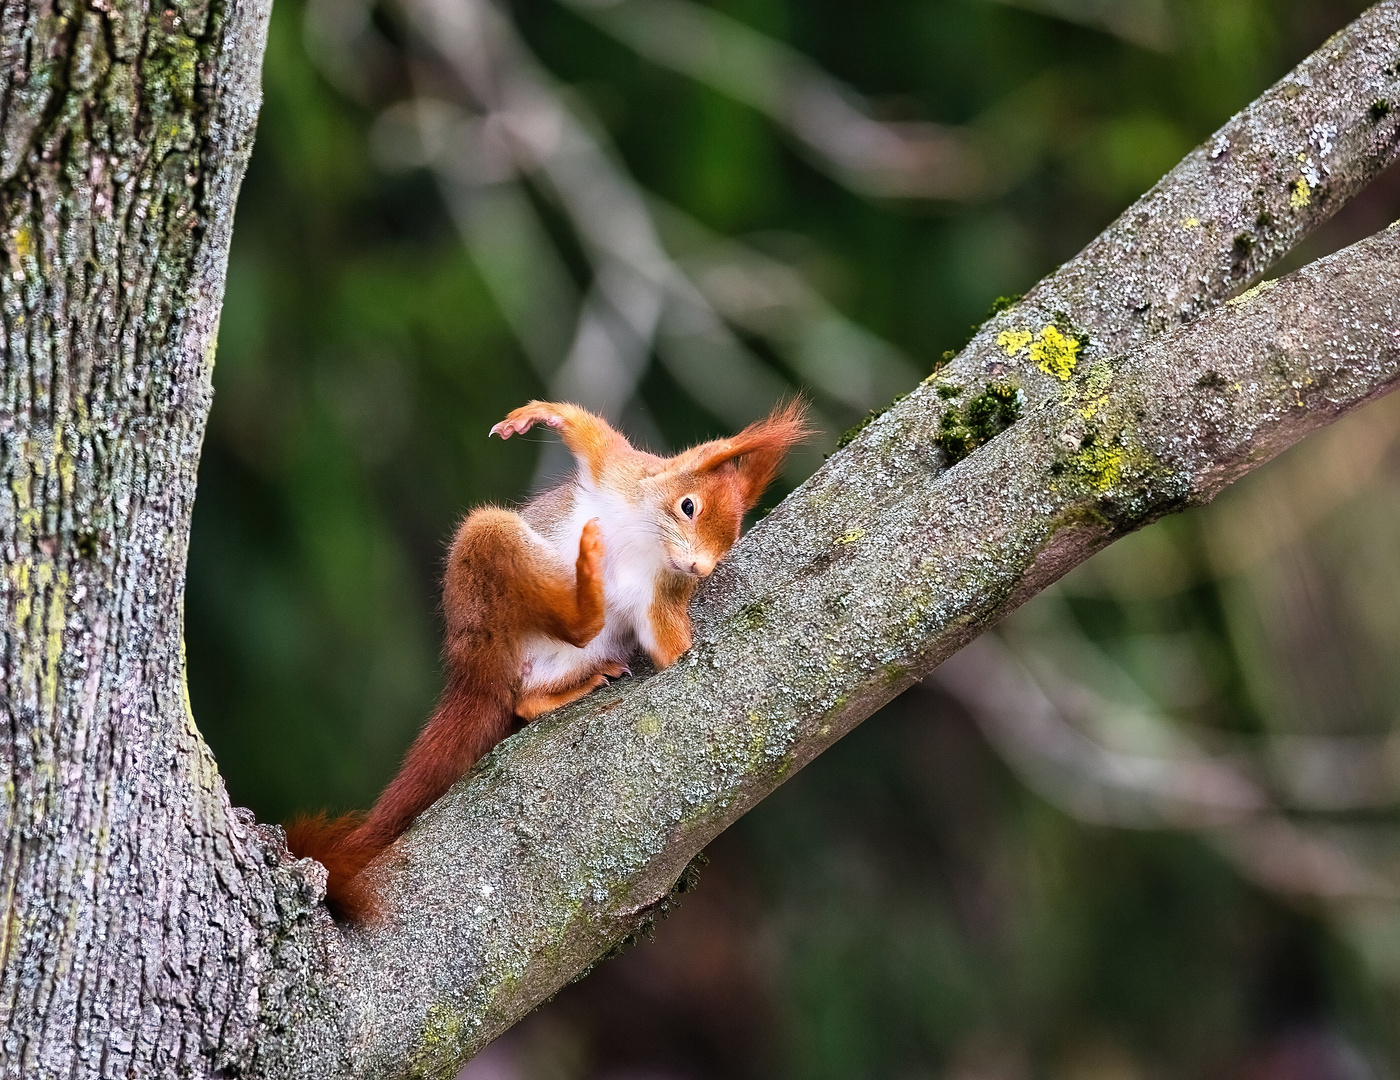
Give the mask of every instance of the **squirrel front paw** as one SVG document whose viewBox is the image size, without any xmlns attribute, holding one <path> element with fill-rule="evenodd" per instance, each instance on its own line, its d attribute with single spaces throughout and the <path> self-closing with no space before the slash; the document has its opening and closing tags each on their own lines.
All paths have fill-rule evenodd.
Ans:
<svg viewBox="0 0 1400 1080">
<path fill-rule="evenodd" d="M 543 403 L 532 402 L 510 412 L 505 419 L 492 427 L 488 435 L 496 435 L 503 439 L 508 439 L 511 435 L 527 433 L 534 425 L 542 423 L 553 428 L 560 428 L 564 422 L 564 418 L 556 411 Z"/>
</svg>

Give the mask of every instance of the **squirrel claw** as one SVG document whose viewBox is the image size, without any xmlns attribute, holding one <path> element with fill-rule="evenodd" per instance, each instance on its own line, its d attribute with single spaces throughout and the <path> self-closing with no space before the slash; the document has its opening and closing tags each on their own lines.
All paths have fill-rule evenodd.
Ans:
<svg viewBox="0 0 1400 1080">
<path fill-rule="evenodd" d="M 533 425 L 530 420 L 513 417 L 508 418 L 495 424 L 490 431 L 490 435 L 497 435 L 504 440 L 509 438 L 513 435 L 528 432 Z"/>
<path fill-rule="evenodd" d="M 542 423 L 552 428 L 560 428 L 563 424 L 564 418 L 554 413 L 532 412 L 529 405 L 512 413 L 505 419 L 492 427 L 489 435 L 498 435 L 504 440 L 515 434 L 525 434 L 537 423 Z"/>
</svg>

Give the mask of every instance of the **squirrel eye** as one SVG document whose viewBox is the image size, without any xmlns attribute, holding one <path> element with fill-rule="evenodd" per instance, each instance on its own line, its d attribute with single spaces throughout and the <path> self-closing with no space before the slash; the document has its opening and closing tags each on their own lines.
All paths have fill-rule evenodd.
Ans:
<svg viewBox="0 0 1400 1080">
<path fill-rule="evenodd" d="M 688 518 L 693 519 L 695 512 L 695 505 L 693 499 L 689 497 L 685 497 L 680 504 L 680 508 L 683 514 Z"/>
</svg>

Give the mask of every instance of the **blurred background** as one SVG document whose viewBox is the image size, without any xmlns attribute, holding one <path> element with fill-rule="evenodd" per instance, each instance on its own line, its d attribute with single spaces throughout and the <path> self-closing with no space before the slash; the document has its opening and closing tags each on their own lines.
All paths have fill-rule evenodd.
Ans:
<svg viewBox="0 0 1400 1080">
<path fill-rule="evenodd" d="M 486 441 L 489 425 L 533 395 L 578 399 L 658 451 L 733 430 L 799 386 L 815 403 L 825 434 L 785 479 L 800 483 L 848 426 L 917 382 L 1004 295 L 1020 293 L 1079 249 L 1196 144 L 1364 8 L 1354 0 L 440 0 L 277 0 L 256 149 L 239 206 L 195 519 L 186 610 L 191 697 L 234 800 L 275 821 L 298 809 L 366 807 L 390 775 L 439 688 L 438 568 L 457 518 L 474 503 L 518 501 L 561 468 L 549 439 Z M 466 1068 L 467 1080 L 1214 1078 L 1322 1080 L 1400 1075 L 1400 464 L 1400 399 L 1380 402 L 1308 441 L 1201 511 L 1165 521 L 1107 550 L 861 727 L 712 845 L 699 887 L 655 934 L 537 1011 Z M 1400 218 L 1400 179 L 1393 170 L 1289 261 L 1298 266 Z"/>
</svg>

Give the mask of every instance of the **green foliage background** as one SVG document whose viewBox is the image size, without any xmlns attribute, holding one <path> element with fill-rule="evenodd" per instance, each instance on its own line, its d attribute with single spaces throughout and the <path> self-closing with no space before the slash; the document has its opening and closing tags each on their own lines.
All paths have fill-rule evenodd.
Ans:
<svg viewBox="0 0 1400 1080">
<path fill-rule="evenodd" d="M 1396 966 L 1375 935 L 1400 937 L 1393 911 L 1367 914 L 1260 888 L 1205 835 L 1087 825 L 1042 799 L 1009 770 L 955 701 L 924 688 L 891 705 L 718 842 L 699 891 L 654 943 L 611 963 L 521 1026 L 467 1071 L 477 1077 L 1369 1076 L 1396 1072 Z M 186 612 L 192 703 L 235 800 L 274 820 L 301 808 L 366 806 L 391 773 L 439 688 L 437 578 L 446 540 L 467 507 L 527 495 L 538 446 L 486 440 L 491 423 L 544 390 L 460 239 L 429 172 L 381 168 L 370 151 L 378 110 L 411 93 L 407 73 L 390 68 L 367 99 L 334 86 L 307 54 L 301 0 L 280 0 L 274 9 L 257 150 L 240 200 L 195 521 Z M 793 267 L 834 305 L 927 370 L 1002 294 L 1019 293 L 1076 251 L 1208 134 L 1359 11 L 1356 0 L 1178 0 L 1138 5 L 1163 14 L 1172 36 L 1156 51 L 1096 28 L 1115 0 L 1046 0 L 1040 12 L 983 0 L 728 0 L 713 6 L 798 50 L 872 100 L 880 117 L 974 126 L 1005 183 L 965 203 L 866 198 L 828 177 L 790 137 L 752 109 L 645 60 L 553 0 L 517 0 L 512 17 L 547 69 L 598 118 L 639 186 Z M 1208 552 L 1211 523 L 1198 515 L 1157 527 L 1049 597 L 1019 625 L 1078 634 L 1116 662 L 1176 719 L 1247 737 L 1265 732 L 1311 691 L 1275 677 L 1288 662 L 1253 625 L 1312 616 L 1269 608 L 1255 579 L 1223 572 Z M 1320 723 L 1342 733 L 1389 731 L 1398 701 L 1390 670 L 1396 620 L 1348 615 L 1346 596 L 1395 597 L 1396 471 L 1392 454 L 1322 528 L 1322 596 L 1342 596 L 1330 648 L 1302 652 L 1324 668 L 1314 698 L 1357 702 Z M 673 447 L 726 427 L 652 364 L 639 394 Z M 1398 186 L 1389 178 L 1311 253 L 1400 216 Z M 590 271 L 545 193 L 533 193 L 582 287 Z M 375 14 L 388 39 L 413 49 L 402 20 L 389 8 Z M 1365 818 L 1387 843 L 1395 821 L 1387 808 Z"/>
</svg>

